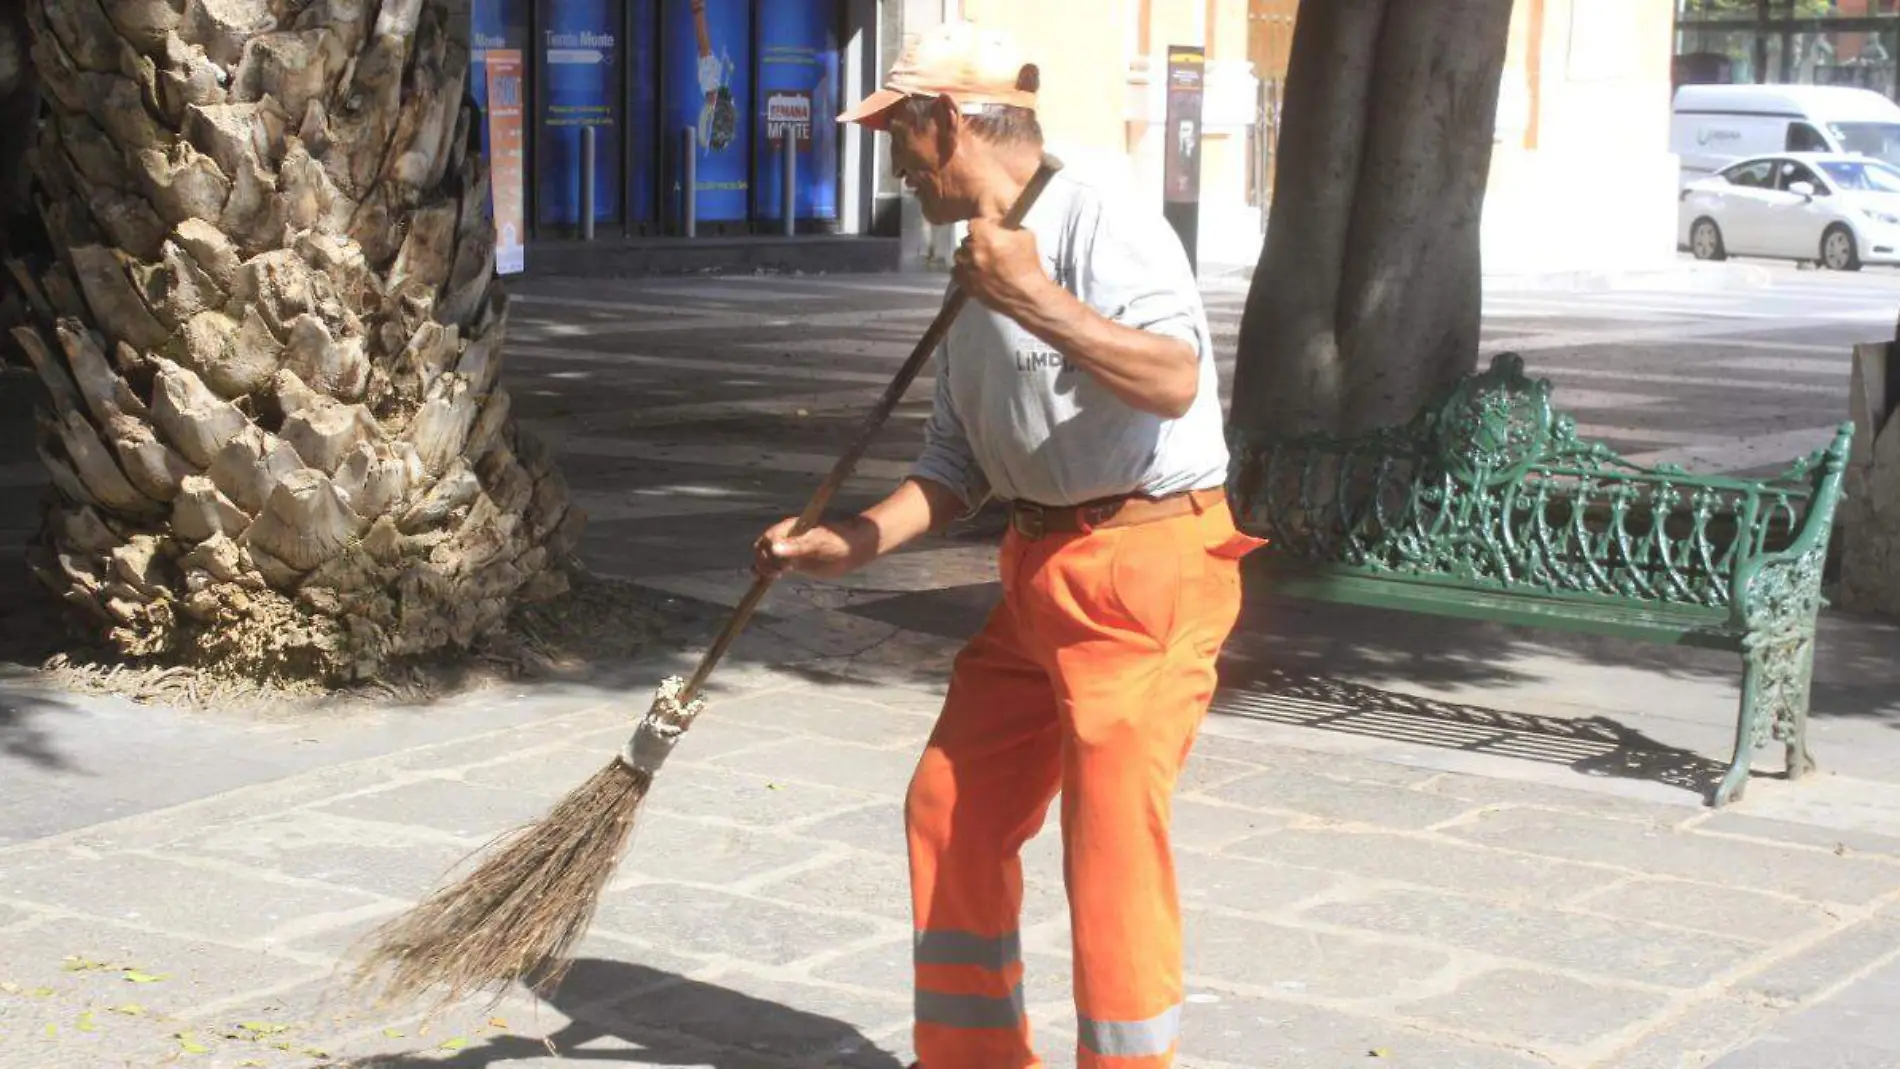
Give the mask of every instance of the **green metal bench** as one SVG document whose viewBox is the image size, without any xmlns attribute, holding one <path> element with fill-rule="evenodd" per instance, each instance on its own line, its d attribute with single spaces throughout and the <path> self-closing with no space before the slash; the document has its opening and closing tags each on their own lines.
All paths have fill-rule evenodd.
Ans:
<svg viewBox="0 0 1900 1069">
<path fill-rule="evenodd" d="M 1600 444 L 1579 440 L 1573 417 L 1552 411 L 1550 382 L 1526 378 L 1521 357 L 1503 353 L 1486 372 L 1465 377 L 1422 408 L 1410 423 L 1346 438 L 1312 435 L 1276 439 L 1229 430 L 1234 461 L 1229 488 L 1241 526 L 1269 543 L 1249 560 L 1272 595 L 1734 651 L 1744 660 L 1734 757 L 1712 800 L 1718 808 L 1742 795 L 1754 751 L 1773 737 L 1785 744 L 1790 779 L 1812 770 L 1805 737 L 1817 616 L 1823 604 L 1822 577 L 1853 430 L 1843 424 L 1830 446 L 1763 480 L 1690 475 L 1677 466 L 1638 467 Z"/>
</svg>

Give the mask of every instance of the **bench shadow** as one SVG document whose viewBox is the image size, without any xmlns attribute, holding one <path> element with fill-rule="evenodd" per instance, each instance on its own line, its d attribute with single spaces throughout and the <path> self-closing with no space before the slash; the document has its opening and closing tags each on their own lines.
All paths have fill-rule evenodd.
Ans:
<svg viewBox="0 0 1900 1069">
<path fill-rule="evenodd" d="M 1606 717 L 1550 717 L 1457 704 L 1330 678 L 1302 674 L 1240 662 L 1223 670 L 1223 687 L 1212 712 L 1219 715 L 1442 749 L 1558 765 L 1587 776 L 1645 781 L 1693 792 L 1709 802 L 1727 770 L 1727 765 L 1702 754 L 1666 744 Z"/>
<path fill-rule="evenodd" d="M 543 1001 L 569 1021 L 543 1038 L 509 1034 L 486 1037 L 444 1058 L 440 1051 L 374 1056 L 347 1062 L 349 1069 L 473 1069 L 553 1057 L 577 1063 L 697 1067 L 701 1069 L 759 1069 L 771 1065 L 820 1065 L 842 1069 L 904 1069 L 905 1063 L 876 1044 L 851 1024 L 723 987 L 632 963 L 589 958 L 576 960 L 562 984 Z"/>
</svg>

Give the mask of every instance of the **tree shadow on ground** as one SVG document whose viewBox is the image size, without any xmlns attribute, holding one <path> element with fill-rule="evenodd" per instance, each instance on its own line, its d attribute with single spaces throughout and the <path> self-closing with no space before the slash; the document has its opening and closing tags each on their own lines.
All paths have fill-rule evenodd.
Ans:
<svg viewBox="0 0 1900 1069">
<path fill-rule="evenodd" d="M 438 1053 L 377 1056 L 348 1063 L 354 1069 L 478 1069 L 555 1055 L 568 1061 L 636 1065 L 704 1067 L 708 1069 L 758 1069 L 770 1065 L 820 1065 L 854 1069 L 902 1069 L 904 1063 L 848 1023 L 726 988 L 635 964 L 590 958 L 577 960 L 562 985 L 544 1000 L 570 1021 L 544 1038 L 515 1035 L 493 1036 L 444 1058 Z"/>
</svg>

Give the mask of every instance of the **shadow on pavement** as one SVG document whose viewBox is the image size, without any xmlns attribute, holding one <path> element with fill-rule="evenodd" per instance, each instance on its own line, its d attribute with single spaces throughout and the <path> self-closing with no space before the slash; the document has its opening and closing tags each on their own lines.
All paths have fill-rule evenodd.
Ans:
<svg viewBox="0 0 1900 1069">
<path fill-rule="evenodd" d="M 1669 746 L 1606 717 L 1548 717 L 1463 705 L 1332 679 L 1297 675 L 1278 669 L 1260 670 L 1243 662 L 1227 672 L 1216 711 L 1222 715 L 1460 751 L 1561 765 L 1584 775 L 1654 782 L 1711 797 L 1727 766 L 1695 752 Z"/>
<path fill-rule="evenodd" d="M 904 1063 L 879 1047 L 850 1024 L 736 991 L 635 964 L 597 959 L 579 959 L 547 1004 L 572 1020 L 544 1039 L 521 1036 L 494 1036 L 445 1058 L 436 1053 L 376 1057 L 349 1063 L 350 1069 L 474 1069 L 536 1059 L 632 1065 L 704 1067 L 708 1069 L 757 1069 L 773 1060 L 865 1069 L 903 1069 Z M 605 1039 L 613 1043 L 589 1049 Z"/>
</svg>

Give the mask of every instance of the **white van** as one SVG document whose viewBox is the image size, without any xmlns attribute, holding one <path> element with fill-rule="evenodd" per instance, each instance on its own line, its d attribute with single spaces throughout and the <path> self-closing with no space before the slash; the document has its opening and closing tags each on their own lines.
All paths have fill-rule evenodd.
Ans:
<svg viewBox="0 0 1900 1069">
<path fill-rule="evenodd" d="M 1751 85 L 1683 85 L 1675 93 L 1672 120 L 1671 151 L 1680 157 L 1683 184 L 1700 179 L 1743 157 L 1786 152 L 1825 152 L 1870 155 L 1900 166 L 1900 106 L 1881 93 L 1852 86 Z"/>
</svg>

